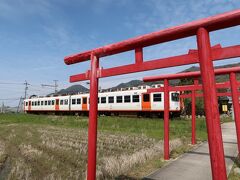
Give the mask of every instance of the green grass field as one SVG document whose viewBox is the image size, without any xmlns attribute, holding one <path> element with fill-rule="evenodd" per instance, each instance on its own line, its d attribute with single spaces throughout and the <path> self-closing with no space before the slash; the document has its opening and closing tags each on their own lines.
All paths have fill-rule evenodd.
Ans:
<svg viewBox="0 0 240 180">
<path fill-rule="evenodd" d="M 150 138 L 161 139 L 163 138 L 163 120 L 158 118 L 138 118 L 116 117 L 110 117 L 104 116 L 106 117 L 99 117 L 98 122 L 98 130 L 102 132 L 121 133 L 139 134 L 143 134 Z M 88 127 L 88 117 L 70 116 L 55 116 L 37 115 L 15 114 L 0 114 L 0 124 L 24 124 L 49 125 L 53 126 L 70 128 L 87 129 Z M 191 119 L 186 119 L 176 118 L 170 121 L 170 138 L 182 138 L 191 136 Z M 207 138 L 205 120 L 203 119 L 197 119 L 197 132 L 199 140 L 204 140 Z"/>
<path fill-rule="evenodd" d="M 15 114 L 0 114 L 0 179 L 61 179 L 84 179 L 86 174 L 87 152 L 87 136 L 88 118 L 76 116 L 51 116 L 37 115 Z M 117 177 L 127 179 L 126 177 L 139 178 L 164 164 L 161 160 L 163 151 L 163 119 L 156 119 L 116 117 L 99 117 L 98 126 L 98 146 L 97 175 L 98 179 L 113 179 Z M 191 137 L 191 119 L 175 119 L 170 121 L 171 156 L 174 157 L 189 149 L 188 143 L 190 143 Z M 206 127 L 204 119 L 197 119 L 197 137 L 198 141 L 203 141 L 207 139 Z"/>
</svg>

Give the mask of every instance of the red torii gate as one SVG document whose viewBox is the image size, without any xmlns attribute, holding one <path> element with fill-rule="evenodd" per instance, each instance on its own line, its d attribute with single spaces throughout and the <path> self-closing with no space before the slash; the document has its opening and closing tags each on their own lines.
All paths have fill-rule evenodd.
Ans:
<svg viewBox="0 0 240 180">
<path fill-rule="evenodd" d="M 217 60 L 233 58 L 240 56 L 240 45 L 221 48 L 211 48 L 209 36 L 209 32 L 231 27 L 236 26 L 240 24 L 240 9 L 196 21 L 141 36 L 95 49 L 81 53 L 69 56 L 64 59 L 65 63 L 69 65 L 86 61 L 91 60 L 91 71 L 76 75 L 70 77 L 70 82 L 75 82 L 79 81 L 90 80 L 90 105 L 88 139 L 88 171 L 87 176 L 88 180 L 94 180 L 96 177 L 96 152 L 97 130 L 98 92 L 98 79 L 100 78 L 125 74 L 144 71 L 190 64 L 199 63 L 203 82 L 203 86 L 206 114 L 208 134 L 208 138 L 210 154 L 213 180 L 227 179 L 225 165 L 220 123 L 219 114 L 217 104 L 215 83 L 213 67 L 213 61 Z M 197 36 L 198 51 L 178 56 L 153 60 L 145 62 L 143 60 L 143 48 L 149 46 L 179 39 L 192 36 Z M 127 65 L 104 69 L 99 68 L 99 58 L 128 51 L 130 51 L 135 49 L 135 63 Z M 211 105 L 214 108 L 206 108 Z"/>
<path fill-rule="evenodd" d="M 156 88 L 147 90 L 148 93 L 157 92 L 164 92 L 164 159 L 169 159 L 169 91 L 192 91 L 192 94 L 181 95 L 182 98 L 192 98 L 192 144 L 195 144 L 196 138 L 195 130 L 196 126 L 195 109 L 195 103 L 196 97 L 199 97 L 203 94 L 196 94 L 196 90 L 202 90 L 203 86 L 198 84 L 197 77 L 201 76 L 200 70 L 195 72 L 189 72 L 174 74 L 162 75 L 158 76 L 144 77 L 142 81 L 147 82 L 157 81 L 164 80 L 164 87 Z M 238 152 L 240 152 L 240 118 L 239 113 L 240 115 L 239 96 L 238 88 L 240 85 L 236 79 L 236 73 L 240 73 L 240 67 L 235 67 L 231 68 L 223 68 L 215 70 L 215 75 L 229 74 L 230 78 L 230 82 L 221 83 L 217 83 L 216 86 L 217 89 L 227 88 L 231 88 L 231 93 L 226 92 L 224 93 L 217 93 L 217 96 L 232 96 L 234 109 L 237 138 L 238 146 Z M 183 78 L 194 78 L 194 85 L 190 85 L 176 86 L 175 87 L 169 86 L 169 80 L 177 79 L 181 79 Z"/>
</svg>

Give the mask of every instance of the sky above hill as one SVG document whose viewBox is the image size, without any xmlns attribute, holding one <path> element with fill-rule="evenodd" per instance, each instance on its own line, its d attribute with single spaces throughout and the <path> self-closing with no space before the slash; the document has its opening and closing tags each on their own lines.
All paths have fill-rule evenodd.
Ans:
<svg viewBox="0 0 240 180">
<path fill-rule="evenodd" d="M 34 94 L 43 95 L 54 90 L 50 88 L 42 88 L 40 84 L 53 84 L 53 80 L 59 80 L 59 89 L 72 85 L 68 81 L 69 75 L 85 72 L 89 67 L 89 63 L 84 63 L 70 66 L 66 66 L 62 60 L 65 56 L 123 40 L 169 27 L 217 14 L 240 8 L 240 0 L 203 0 L 199 1 L 193 0 L 105 0 L 30 0 L 0 0 L 0 60 L 1 64 L 0 69 L 0 99 L 17 98 L 24 95 L 24 87 L 22 84 L 26 79 L 30 84 L 28 94 Z M 192 37 L 147 48 L 144 49 L 144 59 L 151 59 L 176 55 L 185 53 L 190 49 L 196 48 L 196 37 Z M 190 66 L 158 70 L 135 74 L 102 79 L 100 84 L 102 88 L 107 88 L 132 79 L 140 79 L 144 76 L 178 72 Z M 240 27 L 236 27 L 211 33 L 211 41 L 212 45 L 220 43 L 224 46 L 234 45 L 239 44 L 240 34 Z M 101 66 L 105 68 L 120 65 L 132 63 L 134 59 L 133 51 L 120 55 L 108 57 L 101 60 Z M 240 62 L 239 58 L 217 62 L 215 65 L 219 65 Z M 16 100 L 9 101 L 4 103 L 16 104 Z M 7 82 L 13 84 L 3 84 Z M 83 81 L 82 85 L 86 85 Z"/>
</svg>

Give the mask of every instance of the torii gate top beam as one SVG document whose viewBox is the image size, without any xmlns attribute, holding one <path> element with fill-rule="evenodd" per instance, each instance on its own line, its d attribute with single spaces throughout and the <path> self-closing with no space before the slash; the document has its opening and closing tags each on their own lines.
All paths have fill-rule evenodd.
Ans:
<svg viewBox="0 0 240 180">
<path fill-rule="evenodd" d="M 90 60 L 91 54 L 95 54 L 98 58 L 102 57 L 120 53 L 140 48 L 157 44 L 174 40 L 196 35 L 197 30 L 201 27 L 204 27 L 209 32 L 230 27 L 240 25 L 240 9 L 233 11 L 202 19 L 181 25 L 169 28 L 159 31 L 144 35 L 133 38 L 123 41 L 105 46 L 77 54 L 71 55 L 64 58 L 65 63 L 68 65 Z"/>
<path fill-rule="evenodd" d="M 144 77 L 143 80 L 145 82 L 157 81 L 166 79 L 170 80 L 174 79 L 191 78 L 192 76 L 192 78 L 201 76 L 201 75 L 200 71 L 196 71 L 194 72 L 187 72 L 175 74 L 169 74 L 165 75 L 155 76 Z M 233 67 L 229 68 L 225 68 L 217 69 L 213 72 L 215 72 L 215 75 L 228 74 L 232 72 L 236 72 L 234 73 L 240 72 L 240 67 Z"/>
</svg>

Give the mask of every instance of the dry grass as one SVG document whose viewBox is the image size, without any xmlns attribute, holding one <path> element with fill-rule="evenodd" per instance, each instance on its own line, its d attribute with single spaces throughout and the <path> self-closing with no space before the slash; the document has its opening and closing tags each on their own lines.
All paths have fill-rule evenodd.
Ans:
<svg viewBox="0 0 240 180">
<path fill-rule="evenodd" d="M 9 179 L 39 179 L 41 176 L 41 179 L 84 179 L 86 174 L 87 152 L 87 131 L 82 129 L 64 128 L 49 126 L 44 126 L 12 124 L 11 126 L 7 125 L 0 125 L 0 156 L 7 154 L 11 162 L 8 166 L 10 167 L 4 178 Z M 98 179 L 110 179 L 128 172 L 132 168 L 139 164 L 145 163 L 148 160 L 163 152 L 163 142 L 143 135 L 139 136 L 119 134 L 110 134 L 106 132 L 100 132 L 98 135 L 98 150 L 97 171 Z M 174 148 L 181 145 L 181 141 L 178 139 L 171 142 L 171 147 Z"/>
<path fill-rule="evenodd" d="M 64 116 L 66 117 L 59 116 L 8 115 L 0 116 L 0 178 L 7 179 L 85 179 L 86 175 L 86 170 L 88 147 L 87 119 L 83 117 Z M 141 167 L 154 159 L 161 159 L 163 152 L 163 144 L 162 140 L 163 132 L 163 124 L 161 120 L 157 119 L 150 120 L 136 119 L 106 117 L 106 120 L 101 117 L 98 124 L 99 128 L 98 134 L 97 151 L 97 179 L 112 179 L 131 174 L 137 167 Z M 172 150 L 182 145 L 182 141 L 176 137 L 183 139 L 188 137 L 190 133 L 189 121 L 185 120 L 177 120 L 171 122 L 171 129 L 170 136 L 172 139 L 170 143 Z M 204 139 L 205 135 L 205 130 L 204 121 L 198 120 L 198 136 Z"/>
</svg>

